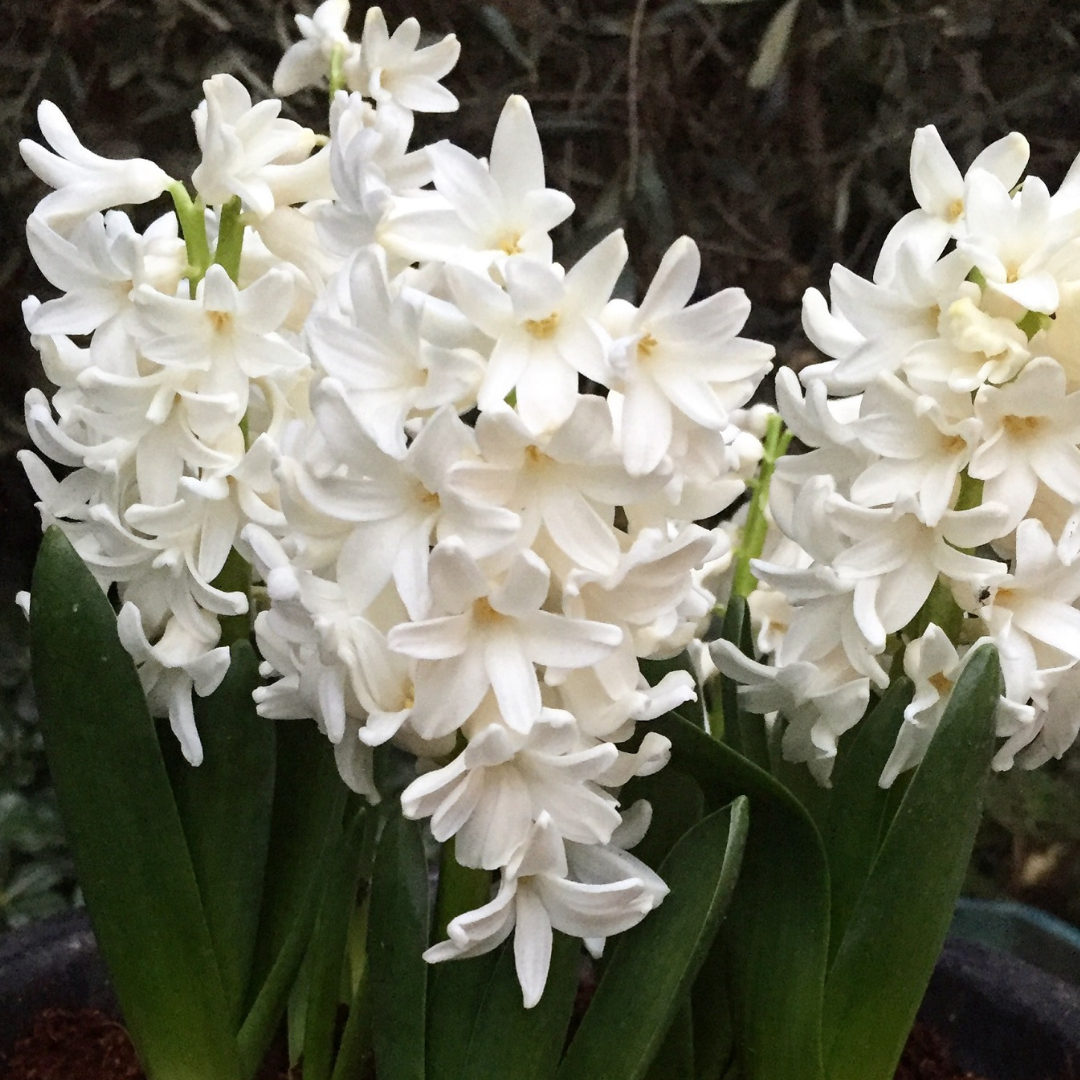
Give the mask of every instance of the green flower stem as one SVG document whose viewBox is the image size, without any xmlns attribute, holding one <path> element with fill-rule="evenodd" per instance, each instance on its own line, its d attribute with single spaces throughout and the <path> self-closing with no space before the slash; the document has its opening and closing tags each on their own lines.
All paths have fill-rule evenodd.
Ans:
<svg viewBox="0 0 1080 1080">
<path fill-rule="evenodd" d="M 220 645 L 229 646 L 238 641 L 250 639 L 253 608 L 251 590 L 252 580 L 251 567 L 234 546 L 230 551 L 223 568 L 213 582 L 214 587 L 229 592 L 242 592 L 248 597 L 248 612 L 241 615 L 218 617 L 222 629 Z"/>
<path fill-rule="evenodd" d="M 784 428 L 782 420 L 777 413 L 769 418 L 763 445 L 763 454 L 757 477 L 749 482 L 752 495 L 736 558 L 732 589 L 732 594 L 747 598 L 757 586 L 757 580 L 750 567 L 751 560 L 760 556 L 764 545 L 768 525 L 766 514 L 769 488 L 776 464 L 786 451 L 792 437 L 791 433 Z"/>
<path fill-rule="evenodd" d="M 198 283 L 202 278 L 211 262 L 205 222 L 205 206 L 200 198 L 192 199 L 184 185 L 179 181 L 174 181 L 167 189 L 173 199 L 175 210 L 185 242 L 188 261 L 188 269 L 187 273 L 191 298 L 195 297 Z"/>
<path fill-rule="evenodd" d="M 959 511 L 971 509 L 981 505 L 982 501 L 984 484 L 983 480 L 971 477 L 966 469 L 961 472 L 961 487 L 954 510 Z"/>
<path fill-rule="evenodd" d="M 489 901 L 491 876 L 489 872 L 461 866 L 456 859 L 454 842 L 452 837 L 442 848 L 436 909 L 434 942 L 446 939 L 448 925 L 456 916 L 481 906 Z"/>
<path fill-rule="evenodd" d="M 345 50 L 343 44 L 337 43 L 333 46 L 330 61 L 329 86 L 329 97 L 332 104 L 336 92 L 345 88 L 345 80 L 343 67 L 345 56 Z"/>
<path fill-rule="evenodd" d="M 243 237 L 245 227 L 241 217 L 241 199 L 235 196 L 223 206 L 220 214 L 218 236 L 213 262 L 224 268 L 233 282 L 238 284 Z"/>
</svg>

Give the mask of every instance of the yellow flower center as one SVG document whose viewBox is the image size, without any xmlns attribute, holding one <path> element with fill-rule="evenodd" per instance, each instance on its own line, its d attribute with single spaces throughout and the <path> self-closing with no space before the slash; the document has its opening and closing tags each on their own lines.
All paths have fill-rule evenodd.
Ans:
<svg viewBox="0 0 1080 1080">
<path fill-rule="evenodd" d="M 494 609 L 486 597 L 482 597 L 474 602 L 472 612 L 473 618 L 478 624 L 485 625 L 491 625 L 503 620 L 504 616 Z"/>
<path fill-rule="evenodd" d="M 1005 430 L 1009 435 L 1018 438 L 1025 438 L 1037 433 L 1042 424 L 1043 418 L 1036 416 L 1019 416 L 1011 415 L 1003 418 L 1002 423 Z"/>
<path fill-rule="evenodd" d="M 508 255 L 513 255 L 520 254 L 521 250 L 519 244 L 521 238 L 519 234 L 509 233 L 498 239 L 493 246 Z"/>
<path fill-rule="evenodd" d="M 657 340 L 648 332 L 637 342 L 637 354 L 640 359 L 648 358 L 652 355 L 658 344 Z"/>
<path fill-rule="evenodd" d="M 951 689 L 953 685 L 953 681 L 946 676 L 942 671 L 930 676 L 928 680 L 929 684 L 941 695 L 947 694 Z"/>
<path fill-rule="evenodd" d="M 553 312 L 544 318 L 536 320 L 526 320 L 524 325 L 528 332 L 538 339 L 548 339 L 554 335 L 559 326 L 560 316 L 558 312 Z"/>
</svg>

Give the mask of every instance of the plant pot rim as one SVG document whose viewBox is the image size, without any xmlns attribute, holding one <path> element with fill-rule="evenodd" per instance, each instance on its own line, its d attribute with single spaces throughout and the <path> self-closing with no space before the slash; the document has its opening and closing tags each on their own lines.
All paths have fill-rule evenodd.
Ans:
<svg viewBox="0 0 1080 1080">
<path fill-rule="evenodd" d="M 1080 1074 L 1080 988 L 1009 953 L 971 940 L 953 937 L 946 941 L 918 1015 L 950 1043 L 958 1067 L 997 1080 L 1070 1080 Z"/>
</svg>

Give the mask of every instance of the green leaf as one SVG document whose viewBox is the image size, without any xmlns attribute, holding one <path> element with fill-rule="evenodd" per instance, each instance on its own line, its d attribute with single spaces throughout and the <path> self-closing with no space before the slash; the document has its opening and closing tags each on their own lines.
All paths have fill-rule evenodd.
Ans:
<svg viewBox="0 0 1080 1080">
<path fill-rule="evenodd" d="M 374 1053 L 379 1080 L 425 1080 L 425 1037 L 428 966 L 421 956 L 429 943 L 431 916 L 427 866 L 419 824 L 394 812 L 387 821 L 377 849 L 372 878 L 368 938 L 368 968 L 371 981 Z"/>
<path fill-rule="evenodd" d="M 440 856 L 433 942 L 446 938 L 448 925 L 457 916 L 486 904 L 491 896 L 491 871 L 462 866 L 456 861 L 454 837 L 450 837 L 442 846 Z"/>
<path fill-rule="evenodd" d="M 867 879 L 829 975 L 825 1001 L 824 1024 L 828 1080 L 889 1080 L 892 1076 L 948 928 L 970 854 L 980 816 L 982 796 L 994 750 L 994 711 L 1002 686 L 996 651 L 988 644 L 969 658 L 924 758 L 910 782 Z"/>
<path fill-rule="evenodd" d="M 684 1003 L 675 1014 L 663 1043 L 654 1058 L 645 1076 L 645 1080 L 695 1080 L 695 1056 L 694 1027 L 689 1003 Z"/>
<path fill-rule="evenodd" d="M 370 981 L 366 967 L 351 997 L 348 1014 L 339 1045 L 331 1080 L 352 1080 L 369 1074 L 361 1071 L 363 1062 L 371 1051 L 372 1037 L 372 997 Z"/>
<path fill-rule="evenodd" d="M 278 722 L 276 737 L 276 765 L 267 869 L 249 995 L 251 1003 L 238 1037 L 242 1058 L 252 1073 L 258 1067 L 283 1015 L 288 995 L 308 945 L 341 826 L 348 790 L 337 773 L 332 746 L 312 722 Z"/>
<path fill-rule="evenodd" d="M 830 951 L 835 955 L 878 851 L 890 819 L 889 792 L 879 786 L 878 781 L 895 743 L 905 709 L 914 694 L 910 679 L 902 676 L 892 684 L 872 711 L 857 725 L 850 743 L 841 747 L 834 774 L 831 806 L 825 837 L 832 892 Z"/>
<path fill-rule="evenodd" d="M 34 574 L 30 615 L 34 682 L 52 776 L 87 906 L 132 1038 L 150 1080 L 225 1080 L 242 1075 L 222 984 L 191 861 L 156 734 L 133 662 L 120 643 L 111 604 L 60 529 L 52 526 L 43 539 Z"/>
<path fill-rule="evenodd" d="M 196 769 L 180 759 L 173 774 L 173 786 L 225 992 L 229 1020 L 235 1031 L 239 1028 L 253 960 L 266 865 L 274 787 L 275 723 L 257 715 L 251 693 L 259 683 L 258 664 L 253 648 L 245 641 L 231 646 L 231 666 L 222 684 L 207 699 L 195 699 L 195 715 L 204 751 L 204 762 Z"/>
<path fill-rule="evenodd" d="M 724 721 L 723 740 L 734 750 L 765 771 L 769 770 L 769 752 L 764 720 L 761 716 L 746 712 L 739 703 L 737 682 L 725 676 L 720 676 L 721 696 Z M 748 605 L 742 596 L 734 595 L 729 600 L 723 623 L 722 637 L 736 646 L 747 656 L 754 658 Z"/>
<path fill-rule="evenodd" d="M 729 806 L 713 812 L 684 835 L 663 863 L 660 872 L 672 891 L 657 910 L 617 939 L 594 996 L 556 1074 L 557 1080 L 635 1080 L 645 1075 L 677 1010 L 684 1002 L 731 899 L 749 828 L 747 800 L 737 799 Z M 712 745 L 710 738 L 683 720 L 687 727 Z"/>
<path fill-rule="evenodd" d="M 620 799 L 623 806 L 630 806 L 641 798 L 649 802 L 652 814 L 648 829 L 644 837 L 634 849 L 634 855 L 654 870 L 658 868 L 679 839 L 704 817 L 704 800 L 700 787 L 694 779 L 674 766 L 670 765 L 648 777 L 635 777 L 622 788 Z"/>
<path fill-rule="evenodd" d="M 434 965 L 428 976 L 427 1047 L 427 1080 L 459 1080 L 463 1073 L 474 1026 L 473 1019 L 478 1015 L 499 958 L 498 949 L 480 956 Z M 453 838 L 442 844 L 433 942 L 445 939 L 447 925 L 456 916 L 484 905 L 491 899 L 491 873 L 461 866 L 456 862 Z M 462 1017 L 471 1018 L 462 1023 Z"/>
<path fill-rule="evenodd" d="M 750 827 L 738 885 L 720 935 L 725 944 L 724 959 L 731 974 L 731 1017 L 744 1080 L 785 1080 L 821 1077 L 821 1008 L 826 966 L 829 924 L 829 878 L 820 834 L 806 810 L 783 785 L 724 744 L 713 739 L 675 715 L 653 723 L 652 728 L 672 741 L 673 765 L 695 777 L 712 808 L 745 794 L 750 800 Z"/>
<path fill-rule="evenodd" d="M 580 940 L 555 932 L 547 983 L 540 1001 L 531 1009 L 525 1009 L 517 976 L 512 940 L 496 952 L 497 960 L 493 968 L 479 1009 L 470 1015 L 476 1018 L 470 1025 L 460 1008 L 454 1010 L 458 1022 L 471 1029 L 469 1045 L 458 1080 L 546 1080 L 551 1077 L 563 1048 L 576 994 L 582 950 Z"/>
<path fill-rule="evenodd" d="M 435 964 L 429 974 L 427 1049 L 427 1080 L 462 1080 L 474 1025 L 469 1019 L 478 1015 L 500 955 L 497 950 L 479 956 Z"/>
<path fill-rule="evenodd" d="M 347 956 L 346 947 L 349 924 L 361 881 L 362 861 L 361 857 L 367 816 L 365 805 L 354 795 L 351 817 L 334 852 L 311 946 L 312 963 L 304 1031 L 303 1072 L 305 1080 L 330 1080 L 343 972 Z"/>
<path fill-rule="evenodd" d="M 724 942 L 718 933 L 691 991 L 691 1013 L 693 1024 L 693 1041 L 695 1074 L 698 1080 L 717 1080 L 725 1074 L 725 1070 L 735 1054 L 728 986 L 728 974 L 724 965 Z"/>
</svg>

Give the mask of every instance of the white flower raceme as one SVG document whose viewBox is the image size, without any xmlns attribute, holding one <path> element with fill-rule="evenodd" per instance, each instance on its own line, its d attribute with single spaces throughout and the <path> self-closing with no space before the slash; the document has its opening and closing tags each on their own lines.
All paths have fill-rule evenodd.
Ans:
<svg viewBox="0 0 1080 1080">
<path fill-rule="evenodd" d="M 503 268 L 504 288 L 475 271 L 454 267 L 447 270 L 452 296 L 465 315 L 494 341 L 477 399 L 480 408 L 489 411 L 514 391 L 519 415 L 530 430 L 538 434 L 558 427 L 570 417 L 577 399 L 579 374 L 591 377 L 603 370 L 604 346 L 594 324 L 614 287 L 628 254 L 621 230 L 597 244 L 568 271 L 525 255 L 508 258 Z"/>
<path fill-rule="evenodd" d="M 441 542 L 432 554 L 430 576 L 434 611 L 447 612 L 436 617 L 395 627 L 388 636 L 389 647 L 419 661 L 416 674 L 417 700 L 413 723 L 430 738 L 458 729 L 479 706 L 489 687 L 494 693 L 504 722 L 515 731 L 527 733 L 541 713 L 541 693 L 535 665 L 567 669 L 593 666 L 613 651 L 622 639 L 622 630 L 609 624 L 583 619 L 572 619 L 544 610 L 551 574 L 541 559 L 528 550 L 520 553 L 498 581 L 492 582 L 455 537 Z"/>
<path fill-rule="evenodd" d="M 914 241 L 939 253 L 949 239 L 964 235 L 968 229 L 966 190 L 965 179 L 933 125 L 917 129 L 913 139 L 910 160 L 910 172 L 913 191 L 919 207 L 906 215 L 892 230 L 883 247 L 879 264 L 886 266 L 902 243 Z M 968 175 L 981 171 L 995 177 L 1007 191 L 1015 186 L 1027 164 L 1029 153 L 1028 142 L 1021 134 L 1013 132 L 984 149 L 973 161 Z"/>
<path fill-rule="evenodd" d="M 296 22 L 303 39 L 286 52 L 274 81 L 279 94 L 329 81 L 328 140 L 284 117 L 280 100 L 256 101 L 232 75 L 210 77 L 193 118 L 201 155 L 190 195 L 149 162 L 106 162 L 82 148 L 56 109 L 44 108 L 41 128 L 60 156 L 29 144 L 25 158 L 54 187 L 28 226 L 33 253 L 60 297 L 27 300 L 23 313 L 57 392 L 27 395 L 27 424 L 40 455 L 23 455 L 45 525 L 59 523 L 104 589 L 119 594 L 123 645 L 132 654 L 155 715 L 167 715 L 188 761 L 202 756 L 191 697 L 212 692 L 229 661 L 221 620 L 251 613 L 265 681 L 254 696 L 267 720 L 311 718 L 331 743 L 343 782 L 373 802 L 380 800 L 375 757 L 389 744 L 417 764 L 400 804 L 469 865 L 500 874 L 496 899 L 454 919 L 429 961 L 487 952 L 513 933 L 524 1000 L 535 1005 L 545 983 L 554 929 L 581 937 L 594 953 L 663 900 L 665 884 L 625 849 L 644 835 L 649 805 L 620 808 L 622 785 L 665 766 L 671 746 L 642 725 L 696 696 L 694 677 L 680 667 L 657 678 L 643 661 L 678 657 L 715 606 L 711 583 L 730 556 L 730 539 L 710 521 L 741 494 L 762 455 L 763 414 L 744 408 L 773 356 L 770 347 L 739 337 L 749 305 L 736 288 L 696 301 L 699 253 L 687 237 L 673 244 L 640 306 L 610 299 L 629 255 L 621 232 L 611 233 L 571 266 L 555 262 L 551 233 L 574 208 L 568 195 L 548 186 L 538 126 L 524 97 L 505 102 L 486 162 L 447 141 L 413 148 L 413 112 L 453 110 L 457 99 L 440 84 L 459 54 L 455 37 L 422 46 L 415 19 L 390 30 L 377 7 L 368 11 L 359 44 L 347 37 L 348 3 L 329 0 Z M 113 204 L 150 200 L 168 188 L 177 210 L 140 233 Z M 57 480 L 43 456 L 72 470 Z"/>
<path fill-rule="evenodd" d="M 327 377 L 336 380 L 356 422 L 384 452 L 400 459 L 406 454 L 407 421 L 433 413 L 440 407 L 473 400 L 484 370 L 481 357 L 472 350 L 445 348 L 423 338 L 423 296 L 402 290 L 391 292 L 383 249 L 369 246 L 356 254 L 348 273 L 350 307 L 348 311 L 317 310 L 308 324 L 308 339 L 312 353 Z"/>
<path fill-rule="evenodd" d="M 27 239 L 33 258 L 48 280 L 65 295 L 45 302 L 26 320 L 31 334 L 96 334 L 115 320 L 132 316 L 127 297 L 133 287 L 146 283 L 152 289 L 167 292 L 175 290 L 185 267 L 183 242 L 178 236 L 176 219 L 172 214 L 158 219 L 142 234 L 137 233 L 127 215 L 119 211 L 90 214 L 65 237 L 54 230 L 47 220 L 35 213 L 27 222 Z M 98 351 L 107 353 L 130 326 L 101 334 L 109 344 L 99 344 Z"/>
<path fill-rule="evenodd" d="M 1074 218 L 1076 169 L 1059 196 L 1033 176 L 1018 182 L 1027 158 L 1027 141 L 1015 133 L 986 149 L 962 177 L 933 128 L 923 128 L 912 147 L 912 183 L 920 208 L 901 220 L 887 239 L 870 282 L 839 266 L 831 274 L 831 306 L 813 289 L 804 298 L 804 327 L 829 359 L 802 370 L 805 399 L 791 374 L 776 378 L 781 414 L 811 452 L 779 462 L 770 493 L 772 518 L 791 546 L 773 545 L 784 556 L 756 566 L 770 593 L 750 611 L 766 620 L 770 665 L 741 657 L 723 642 L 712 647 L 720 671 L 744 683 L 741 693 L 753 709 L 780 711 L 785 756 L 808 761 L 820 779 L 828 779 L 837 734 L 860 718 L 855 703 L 866 678 L 882 689 L 898 674 L 897 648 L 916 691 L 880 781 L 886 786 L 921 760 L 966 660 L 976 645 L 989 639 L 998 649 L 1006 687 L 994 720 L 1002 744 L 993 766 L 1034 765 L 1064 751 L 1078 732 L 1063 703 L 1080 667 L 1076 526 L 1080 518 L 1080 376 L 1072 334 L 1080 274 L 1080 223 Z"/>
<path fill-rule="evenodd" d="M 388 241 L 406 257 L 444 260 L 468 265 L 484 274 L 492 262 L 499 263 L 509 256 L 525 254 L 549 264 L 552 258 L 550 231 L 565 220 L 573 210 L 573 201 L 564 193 L 547 187 L 541 144 L 528 102 L 516 94 L 506 101 L 495 130 L 489 160 L 479 160 L 447 140 L 427 148 L 436 193 L 442 198 L 405 201 L 388 221 Z"/>
<path fill-rule="evenodd" d="M 471 737 L 465 750 L 451 764 L 417 778 L 402 795 L 403 812 L 409 817 L 430 817 L 433 836 L 442 841 L 455 836 L 455 855 L 462 864 L 497 870 L 507 864 L 517 849 L 526 842 L 534 819 L 540 812 L 547 812 L 563 838 L 586 843 L 606 843 L 620 823 L 615 797 L 596 786 L 620 754 L 613 743 L 600 742 L 582 748 L 574 716 L 547 709 L 524 737 L 503 725 L 497 709 L 493 721 Z"/>
<path fill-rule="evenodd" d="M 140 612 L 130 602 L 121 609 L 117 625 L 121 641 L 136 661 L 140 678 L 152 710 L 167 712 L 186 759 L 193 765 L 199 765 L 203 757 L 202 745 L 195 725 L 191 699 L 193 687 L 202 696 L 209 694 L 220 684 L 229 667 L 229 649 L 222 647 L 214 648 L 218 635 L 218 627 L 212 618 L 206 621 L 201 634 L 184 625 L 179 619 L 173 619 L 155 645 L 151 645 L 144 634 Z"/>
</svg>

